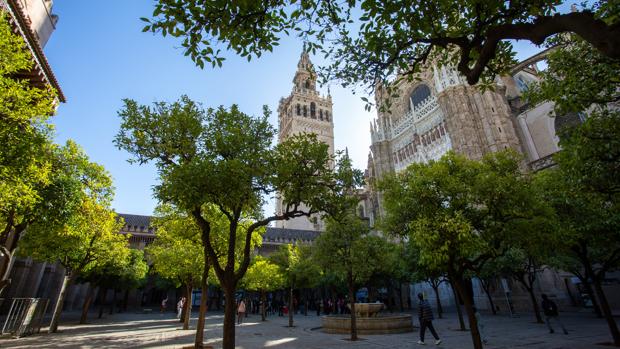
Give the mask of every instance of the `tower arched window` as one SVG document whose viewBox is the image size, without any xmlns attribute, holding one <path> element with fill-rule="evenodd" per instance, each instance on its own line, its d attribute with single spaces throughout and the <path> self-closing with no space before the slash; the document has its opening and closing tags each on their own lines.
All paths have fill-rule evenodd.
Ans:
<svg viewBox="0 0 620 349">
<path fill-rule="evenodd" d="M 325 120 L 328 121 L 330 120 L 329 112 L 327 111 L 325 111 Z"/>
<path fill-rule="evenodd" d="M 429 97 L 431 93 L 429 88 L 427 85 L 423 84 L 415 88 L 411 94 L 410 97 L 411 102 L 414 108 L 421 104 L 425 99 Z"/>
<path fill-rule="evenodd" d="M 323 120 L 323 110 L 321 110 L 323 109 L 319 110 L 319 119 L 322 120 Z"/>
<path fill-rule="evenodd" d="M 305 104 L 303 107 L 303 116 L 306 117 L 307 117 L 307 107 Z"/>
<path fill-rule="evenodd" d="M 308 89 L 310 88 L 310 82 L 311 81 L 307 80 L 305 82 L 305 88 Z"/>
<path fill-rule="evenodd" d="M 296 107 L 296 115 L 299 115 L 297 116 L 301 115 L 301 108 L 299 104 L 297 104 Z"/>
<path fill-rule="evenodd" d="M 311 118 L 316 118 L 316 104 L 313 102 L 311 102 L 310 107 L 310 114 Z"/>
</svg>

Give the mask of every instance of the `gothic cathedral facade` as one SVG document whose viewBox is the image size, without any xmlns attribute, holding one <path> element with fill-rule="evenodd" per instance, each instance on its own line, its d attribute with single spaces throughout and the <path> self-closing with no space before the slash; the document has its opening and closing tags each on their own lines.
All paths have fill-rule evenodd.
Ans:
<svg viewBox="0 0 620 349">
<path fill-rule="evenodd" d="M 378 111 L 376 119 L 371 124 L 371 143 L 367 171 L 367 185 L 365 199 L 361 204 L 372 224 L 384 214 L 381 202 L 383 196 L 372 188 L 372 183 L 386 174 L 401 171 L 412 163 L 423 163 L 440 158 L 450 150 L 473 159 L 479 159 L 485 154 L 506 149 L 512 149 L 525 155 L 525 166 L 533 170 L 539 169 L 541 160 L 549 160 L 551 154 L 559 150 L 555 122 L 552 116 L 553 106 L 549 101 L 532 107 L 521 98 L 528 84 L 538 79 L 538 72 L 535 63 L 545 56 L 541 55 L 516 66 L 511 75 L 497 78 L 491 89 L 482 90 L 475 86 L 470 86 L 456 70 L 449 67 L 429 64 L 415 79 L 399 79 L 395 86 L 398 97 L 390 99 L 390 111 Z M 386 101 L 386 89 L 379 84 L 375 90 L 375 100 L 378 106 Z"/>
</svg>

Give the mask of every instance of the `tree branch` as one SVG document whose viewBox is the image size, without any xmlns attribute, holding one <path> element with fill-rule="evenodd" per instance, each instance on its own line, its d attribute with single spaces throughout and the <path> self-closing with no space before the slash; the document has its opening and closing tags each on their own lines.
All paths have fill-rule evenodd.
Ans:
<svg viewBox="0 0 620 349">
<path fill-rule="evenodd" d="M 480 52 L 478 59 L 470 70 L 470 57 L 462 55 L 458 67 L 459 71 L 465 75 L 469 84 L 476 84 L 488 64 L 495 56 L 497 46 L 500 41 L 509 39 L 520 40 L 527 40 L 537 45 L 543 44 L 546 39 L 552 35 L 564 32 L 574 32 L 590 43 L 606 56 L 616 59 L 620 58 L 620 27 L 612 25 L 608 26 L 605 22 L 596 18 L 592 12 L 575 12 L 567 14 L 557 14 L 553 16 L 539 16 L 531 23 L 504 24 L 490 27 L 487 31 L 487 37 L 483 44 L 478 48 Z"/>
<path fill-rule="evenodd" d="M 200 228 L 202 233 L 202 239 L 203 245 L 212 261 L 211 266 L 212 264 L 217 275 L 220 280 L 224 280 L 224 271 L 219 262 L 218 256 L 213 247 L 210 240 L 210 235 L 211 227 L 210 222 L 205 219 L 202 215 L 202 209 L 198 206 L 191 211 L 192 217 L 193 215 L 195 221 Z"/>
</svg>

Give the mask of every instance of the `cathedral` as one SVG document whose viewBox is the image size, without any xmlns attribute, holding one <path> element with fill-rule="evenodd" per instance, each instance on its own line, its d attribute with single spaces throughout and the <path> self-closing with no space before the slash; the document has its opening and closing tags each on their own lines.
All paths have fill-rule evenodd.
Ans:
<svg viewBox="0 0 620 349">
<path fill-rule="evenodd" d="M 446 66 L 427 65 L 415 80 L 401 79 L 395 86 L 399 97 L 390 100 L 391 106 L 389 111 L 378 110 L 376 119 L 370 125 L 371 144 L 366 172 L 367 183 L 371 183 L 386 174 L 401 171 L 412 163 L 423 163 L 440 158 L 450 150 L 473 159 L 479 159 L 485 154 L 506 149 L 512 149 L 525 155 L 526 168 L 535 171 L 549 166 L 552 154 L 559 150 L 555 123 L 562 118 L 553 118 L 553 104 L 548 102 L 533 106 L 526 103 L 522 96 L 528 85 L 538 79 L 537 62 L 545 57 L 545 51 L 513 67 L 509 76 L 497 77 L 491 89 L 483 91 L 474 86 L 470 86 L 456 70 Z M 363 209 L 373 224 L 382 215 L 381 193 L 376 192 L 368 185 Z M 375 100 L 377 105 L 385 104 L 387 98 L 384 86 L 378 85 L 375 90 Z"/>
<path fill-rule="evenodd" d="M 427 64 L 416 79 L 401 79 L 394 83 L 398 97 L 390 99 L 390 111 L 378 110 L 376 118 L 371 122 L 370 131 L 371 143 L 366 172 L 366 186 L 357 212 L 363 212 L 373 226 L 385 213 L 382 206 L 382 194 L 374 189 L 372 184 L 385 175 L 401 171 L 413 163 L 423 163 L 440 158 L 450 150 L 472 159 L 479 159 L 485 154 L 511 148 L 524 156 L 523 168 L 528 171 L 536 171 L 553 166 L 552 155 L 560 150 L 558 132 L 563 126 L 581 122 L 583 116 L 576 114 L 555 118 L 553 102 L 545 102 L 532 106 L 522 97 L 529 85 L 539 79 L 538 62 L 544 60 L 548 51 L 544 51 L 512 67 L 509 75 L 496 77 L 492 88 L 483 91 L 471 85 L 452 67 Z M 578 282 L 572 274 L 546 269 L 538 277 L 535 288 L 537 293 L 547 293 L 563 306 L 581 304 L 581 294 Z M 491 292 L 496 304 L 511 311 L 529 311 L 530 303 L 522 286 L 507 278 L 497 278 L 491 286 Z M 486 310 L 489 305 L 480 283 L 474 278 L 471 283 L 476 306 Z M 411 298 L 419 292 L 425 292 L 432 300 L 436 296 L 426 283 L 411 284 L 409 292 Z M 384 86 L 378 85 L 375 90 L 375 101 L 378 106 L 386 103 L 387 94 Z M 444 304 L 454 304 L 452 292 L 445 283 L 439 293 Z"/>
</svg>

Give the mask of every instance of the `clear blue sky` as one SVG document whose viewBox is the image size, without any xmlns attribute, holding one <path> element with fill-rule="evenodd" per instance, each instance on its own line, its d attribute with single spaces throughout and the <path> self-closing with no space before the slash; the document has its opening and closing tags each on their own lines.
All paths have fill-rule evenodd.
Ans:
<svg viewBox="0 0 620 349">
<path fill-rule="evenodd" d="M 292 80 L 303 44 L 295 38 L 286 38 L 275 51 L 249 63 L 231 53 L 222 68 L 199 70 L 188 57 L 183 56 L 178 40 L 142 33 L 141 17 L 148 17 L 152 10 L 152 1 L 109 0 L 105 1 L 55 1 L 54 12 L 61 16 L 56 29 L 45 48 L 46 55 L 67 98 L 67 103 L 61 105 L 52 121 L 56 126 L 57 142 L 62 143 L 72 138 L 83 147 L 92 160 L 104 165 L 113 177 L 116 189 L 114 207 L 119 213 L 151 214 L 156 203 L 152 196 L 151 188 L 157 181 L 154 167 L 127 164 L 128 154 L 115 148 L 112 142 L 120 123 L 116 113 L 122 105 L 122 98 L 132 98 L 146 105 L 158 100 L 173 101 L 184 93 L 208 106 L 239 104 L 242 111 L 254 115 L 260 115 L 264 103 L 276 112 L 279 99 L 289 94 L 292 87 Z M 357 95 L 336 86 L 332 86 L 336 150 L 347 147 L 356 167 L 365 169 L 370 142 L 369 123 L 375 113 L 364 112 L 364 105 Z M 525 58 L 538 50 L 529 45 L 516 44 L 520 58 Z M 274 112 L 271 119 L 273 125 L 277 127 L 277 116 Z M 273 210 L 273 204 L 265 208 L 270 214 Z"/>
</svg>

